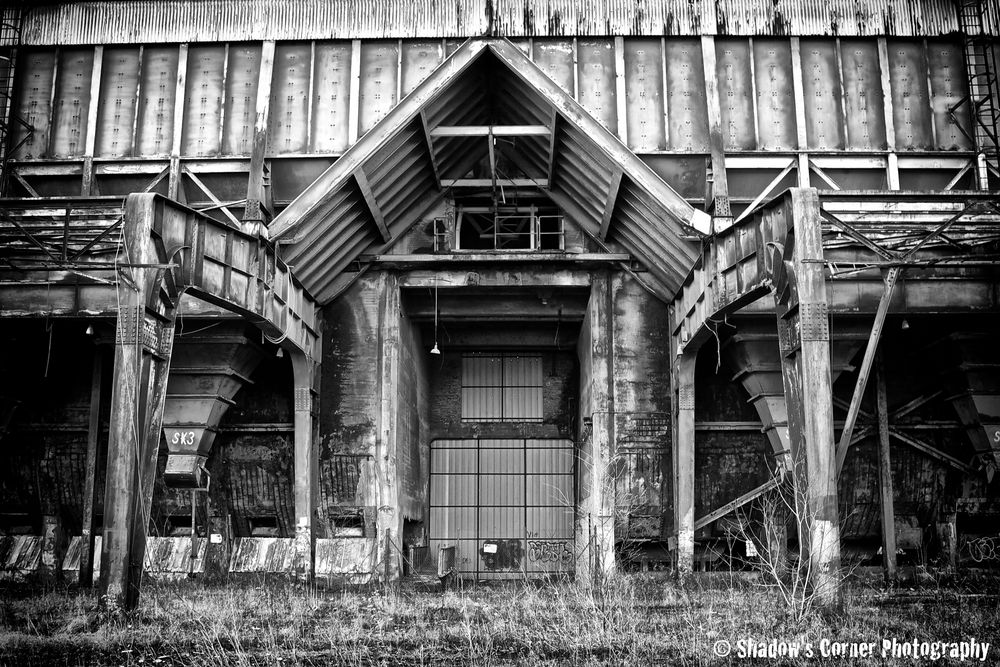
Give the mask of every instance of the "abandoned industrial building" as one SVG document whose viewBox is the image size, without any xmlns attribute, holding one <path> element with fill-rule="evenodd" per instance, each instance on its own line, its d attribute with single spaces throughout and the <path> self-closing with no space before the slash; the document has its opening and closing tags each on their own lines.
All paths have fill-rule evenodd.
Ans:
<svg viewBox="0 0 1000 667">
<path fill-rule="evenodd" d="M 0 37 L 0 575 L 93 583 L 125 605 L 134 604 L 143 576 L 258 572 L 324 581 L 366 582 L 437 572 L 439 562 L 468 580 L 570 576 L 585 580 L 616 570 L 711 571 L 760 551 L 750 533 L 782 553 L 805 553 L 819 589 L 835 596 L 841 561 L 951 567 L 1000 565 L 1000 305 L 998 5 L 986 0 L 692 0 L 460 0 L 450 3 L 385 0 L 89 0 L 6 5 Z M 767 513 L 763 501 L 791 489 L 790 511 Z"/>
</svg>

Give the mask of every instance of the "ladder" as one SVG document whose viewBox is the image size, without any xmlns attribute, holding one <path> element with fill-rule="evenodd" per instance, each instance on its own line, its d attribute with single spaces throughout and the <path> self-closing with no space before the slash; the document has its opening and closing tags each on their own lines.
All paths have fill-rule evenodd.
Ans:
<svg viewBox="0 0 1000 667">
<path fill-rule="evenodd" d="M 1000 180 L 1000 164 L 998 160 L 998 128 L 1000 124 L 1000 91 L 998 87 L 996 51 L 993 44 L 994 40 L 987 29 L 985 16 L 986 6 L 992 0 L 956 0 L 959 27 L 964 39 L 964 57 L 968 90 L 966 96 L 950 107 L 949 111 L 961 130 L 974 144 L 977 154 L 977 182 L 980 190 L 990 191 L 990 172 Z M 972 121 L 971 132 L 959 118 L 959 112 L 962 107 L 967 107 L 961 114 L 969 113 Z"/>
<path fill-rule="evenodd" d="M 0 9 L 0 195 L 8 193 L 9 161 L 21 145 L 26 142 L 33 128 L 23 119 L 18 116 L 14 107 L 15 83 L 15 72 L 17 61 L 17 50 L 21 43 L 22 25 L 26 8 L 22 1 L 6 1 Z M 10 143 L 14 128 L 19 126 L 25 130 L 22 138 L 15 146 Z"/>
</svg>

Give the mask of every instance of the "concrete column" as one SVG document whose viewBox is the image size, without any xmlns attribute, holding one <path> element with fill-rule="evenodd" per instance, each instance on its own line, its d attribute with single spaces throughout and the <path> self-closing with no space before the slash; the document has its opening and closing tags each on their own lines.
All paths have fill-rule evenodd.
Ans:
<svg viewBox="0 0 1000 667">
<path fill-rule="evenodd" d="M 677 436 L 674 445 L 674 522 L 677 535 L 676 561 L 677 573 L 682 577 L 689 575 L 693 571 L 694 559 L 694 540 L 695 416 L 695 369 L 697 357 L 697 351 L 688 351 L 678 357 L 674 368 L 676 376 Z"/>
<path fill-rule="evenodd" d="M 577 554 L 576 577 L 580 582 L 591 583 L 614 571 L 615 565 L 614 540 L 615 502 L 615 480 L 610 464 L 614 451 L 615 429 L 614 417 L 613 332 L 613 298 L 609 272 L 594 275 L 581 344 L 587 348 L 578 350 L 583 362 L 589 366 L 590 378 L 581 378 L 587 385 L 582 392 L 585 398 L 580 410 L 584 425 L 581 433 L 577 519 Z"/>
<path fill-rule="evenodd" d="M 294 502 L 296 519 L 293 568 L 296 578 L 303 581 L 311 580 L 315 572 L 314 548 L 317 485 L 318 477 L 318 448 L 315 441 L 315 401 L 314 386 L 318 373 L 313 359 L 294 349 L 291 353 L 294 387 Z"/>
</svg>

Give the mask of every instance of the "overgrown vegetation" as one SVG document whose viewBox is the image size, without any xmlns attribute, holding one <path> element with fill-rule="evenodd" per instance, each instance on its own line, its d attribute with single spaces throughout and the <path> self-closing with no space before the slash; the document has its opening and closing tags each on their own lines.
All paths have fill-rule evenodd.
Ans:
<svg viewBox="0 0 1000 667">
<path fill-rule="evenodd" d="M 197 582 L 147 583 L 140 609 L 129 621 L 102 622 L 93 591 L 16 589 L 3 590 L 0 606 L 0 663 L 59 665 L 161 665 L 574 664 L 664 664 L 668 665 L 747 664 L 733 654 L 724 659 L 714 655 L 715 642 L 751 638 L 758 641 L 815 642 L 823 639 L 856 642 L 896 637 L 902 640 L 959 641 L 971 638 L 1000 644 L 1000 621 L 996 581 L 979 579 L 952 583 L 946 590 L 929 581 L 919 588 L 890 592 L 852 580 L 842 610 L 797 617 L 774 591 L 733 575 L 699 576 L 686 586 L 642 575 L 621 575 L 605 581 L 598 590 L 587 590 L 569 582 L 538 586 L 524 582 L 427 592 L 395 588 L 313 589 L 274 580 L 207 585 Z M 840 659 L 841 664 L 913 664 L 913 660 L 885 661 L 878 657 L 869 661 Z M 776 659 L 754 664 L 797 664 L 801 661 Z M 1000 656 L 994 645 L 989 658 Z"/>
</svg>

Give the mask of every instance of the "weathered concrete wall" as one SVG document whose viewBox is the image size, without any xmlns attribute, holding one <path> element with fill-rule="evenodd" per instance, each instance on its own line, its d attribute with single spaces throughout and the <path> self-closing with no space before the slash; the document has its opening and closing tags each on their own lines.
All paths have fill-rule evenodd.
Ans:
<svg viewBox="0 0 1000 667">
<path fill-rule="evenodd" d="M 430 429 L 428 409 L 429 383 L 427 368 L 429 354 L 423 344 L 419 330 L 404 313 L 399 312 L 399 383 L 396 389 L 397 419 L 397 476 L 400 489 L 400 509 L 405 519 L 424 521 L 429 479 L 429 435 Z"/>
<path fill-rule="evenodd" d="M 670 350 L 668 312 L 665 304 L 647 292 L 634 278 L 620 271 L 613 276 L 613 364 L 615 431 L 614 454 L 616 483 L 616 539 L 656 539 L 664 536 L 671 511 L 670 458 Z"/>
<path fill-rule="evenodd" d="M 374 460 L 380 389 L 378 346 L 379 331 L 380 277 L 372 272 L 357 282 L 344 294 L 324 309 L 323 318 L 325 323 L 321 385 L 323 393 L 320 403 L 319 423 L 320 506 L 321 523 L 327 523 L 332 530 L 336 515 L 361 515 L 367 533 L 374 530 L 375 511 Z"/>
</svg>

